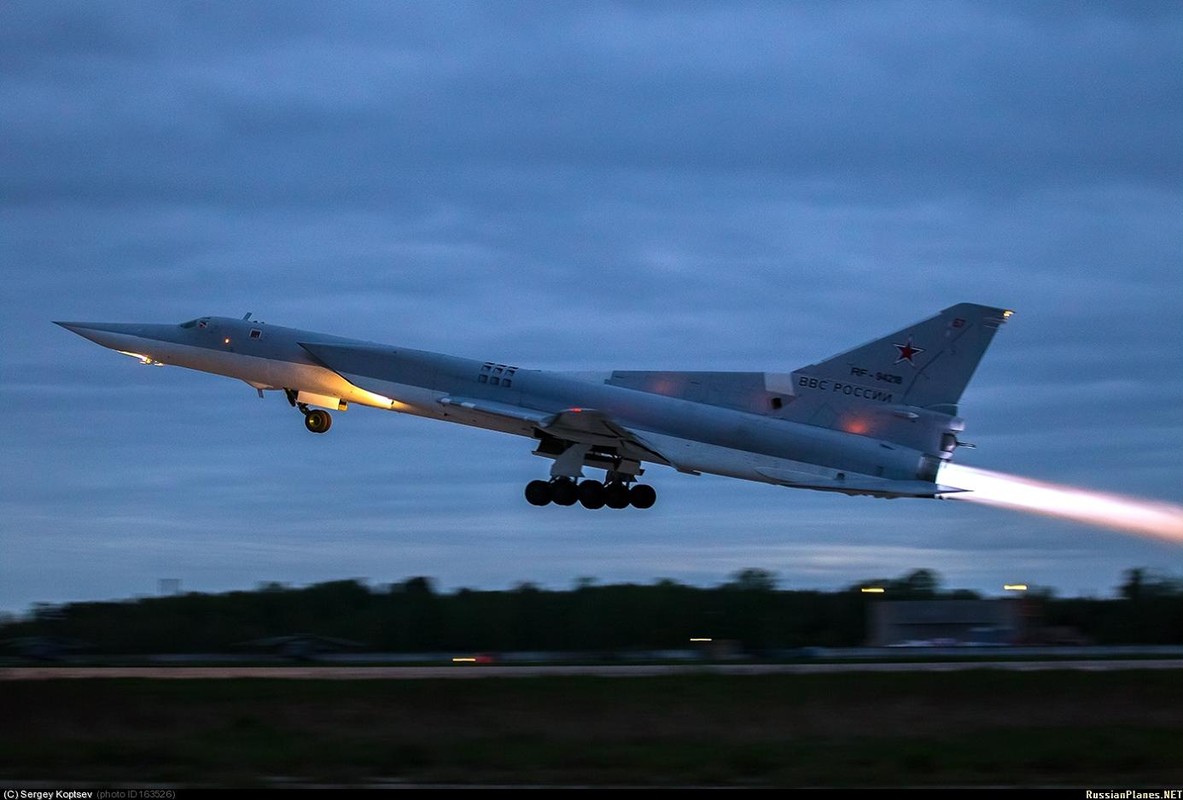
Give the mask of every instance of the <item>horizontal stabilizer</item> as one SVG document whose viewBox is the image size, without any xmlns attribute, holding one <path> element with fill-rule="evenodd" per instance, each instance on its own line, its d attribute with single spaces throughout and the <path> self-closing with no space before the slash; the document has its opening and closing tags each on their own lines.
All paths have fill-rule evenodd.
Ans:
<svg viewBox="0 0 1183 800">
<path fill-rule="evenodd" d="M 758 471 L 775 484 L 795 488 L 802 488 L 837 492 L 853 495 L 868 495 L 888 498 L 899 497 L 930 498 L 967 491 L 962 489 L 919 480 L 912 481 L 887 479 L 861 476 L 829 478 L 784 470 L 763 469 Z"/>
</svg>

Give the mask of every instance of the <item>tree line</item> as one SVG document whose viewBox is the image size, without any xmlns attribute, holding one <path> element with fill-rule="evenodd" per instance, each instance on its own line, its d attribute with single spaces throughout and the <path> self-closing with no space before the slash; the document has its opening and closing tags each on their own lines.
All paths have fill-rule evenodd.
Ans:
<svg viewBox="0 0 1183 800">
<path fill-rule="evenodd" d="M 0 620 L 0 642 L 45 637 L 84 642 L 87 652 L 116 654 L 236 652 L 264 638 L 295 634 L 346 640 L 370 651 L 395 653 L 553 651 L 596 653 L 683 648 L 694 638 L 732 641 L 746 652 L 755 654 L 805 647 L 851 647 L 866 644 L 869 604 L 887 600 L 980 599 L 975 591 L 943 589 L 938 573 L 920 568 L 895 579 L 864 581 L 839 591 L 778 590 L 773 572 L 746 568 L 719 586 L 704 589 L 665 579 L 649 584 L 600 584 L 592 578 L 579 578 L 569 590 L 548 590 L 526 582 L 507 590 L 460 589 L 443 594 L 427 576 L 375 587 L 358 580 L 338 580 L 299 588 L 270 582 L 255 589 L 218 594 L 191 593 L 117 601 L 38 605 L 25 617 Z M 1183 582 L 1142 569 L 1127 570 L 1117 598 L 1057 598 L 1051 589 L 1027 593 L 1045 625 L 1069 627 L 1096 644 L 1183 644 Z M 862 591 L 869 584 L 884 588 L 880 595 Z"/>
</svg>

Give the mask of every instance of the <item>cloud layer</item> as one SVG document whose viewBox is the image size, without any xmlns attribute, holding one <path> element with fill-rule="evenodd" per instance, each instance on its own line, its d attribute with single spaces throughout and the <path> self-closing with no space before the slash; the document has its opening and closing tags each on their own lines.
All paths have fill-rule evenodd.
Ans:
<svg viewBox="0 0 1183 800">
<path fill-rule="evenodd" d="M 525 506 L 520 487 L 546 470 L 523 440 L 358 409 L 314 441 L 282 400 L 259 402 L 245 385 L 176 370 L 144 369 L 49 325 L 51 319 L 171 321 L 250 311 L 269 322 L 544 368 L 794 369 L 963 300 L 1016 308 L 964 398 L 970 465 L 1179 502 L 1183 435 L 1183 271 L 1183 155 L 1177 135 L 1183 121 L 1183 10 L 1164 4 L 1093 3 L 1061 8 L 1004 3 L 446 4 L 254 2 L 235 5 L 7 2 L 0 10 L 0 160 L 4 273 L 0 399 L 9 413 L 0 498 L 0 607 L 151 592 L 161 576 L 202 591 L 358 576 L 381 582 L 428 574 L 445 587 L 673 578 L 711 584 L 746 566 L 776 570 L 783 586 L 836 586 L 919 567 L 937 568 L 950 584 L 992 591 L 1011 579 L 1085 593 L 1108 593 L 1126 567 L 1183 568 L 1179 548 L 1065 523 L 957 504 L 839 498 L 651 470 L 662 499 L 650 512 L 597 513 Z"/>
</svg>

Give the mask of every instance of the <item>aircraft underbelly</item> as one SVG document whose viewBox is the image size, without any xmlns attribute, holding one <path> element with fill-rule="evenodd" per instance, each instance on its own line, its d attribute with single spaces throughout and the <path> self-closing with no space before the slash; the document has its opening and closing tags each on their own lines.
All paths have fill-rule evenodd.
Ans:
<svg viewBox="0 0 1183 800">
<path fill-rule="evenodd" d="M 391 408 L 388 400 L 353 385 L 334 372 L 317 365 L 251 355 L 231 350 L 219 350 L 171 342 L 141 340 L 127 342 L 133 352 L 144 352 L 159 362 L 239 379 L 261 389 L 297 389 L 337 398 L 348 402 L 382 408 Z"/>
<path fill-rule="evenodd" d="M 819 477 L 832 477 L 837 470 L 820 467 L 814 464 L 657 433 L 643 432 L 643 438 L 672 462 L 677 469 L 686 472 L 701 472 L 769 483 L 777 483 L 765 473 L 774 470 L 786 470 Z"/>
<path fill-rule="evenodd" d="M 810 463 L 659 434 L 645 434 L 644 438 L 671 460 L 672 465 L 683 472 L 708 473 L 783 486 L 841 493 L 851 495 L 866 495 L 882 497 L 936 497 L 964 490 L 919 479 L 891 479 L 848 470 L 829 468 Z"/>
</svg>

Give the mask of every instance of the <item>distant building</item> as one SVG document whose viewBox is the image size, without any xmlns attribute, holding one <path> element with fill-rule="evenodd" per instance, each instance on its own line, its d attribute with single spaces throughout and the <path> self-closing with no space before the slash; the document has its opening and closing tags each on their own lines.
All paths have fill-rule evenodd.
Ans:
<svg viewBox="0 0 1183 800">
<path fill-rule="evenodd" d="M 292 634 L 264 638 L 240 643 L 237 646 L 273 654 L 285 658 L 296 660 L 311 660 L 327 654 L 337 653 L 349 650 L 358 650 L 367 647 L 364 643 L 336 637 L 321 636 L 313 634 Z"/>
<path fill-rule="evenodd" d="M 878 601 L 870 604 L 870 628 L 868 645 L 873 646 L 953 646 L 974 644 L 983 645 L 1006 645 L 1022 643 L 1027 638 L 1025 633 L 1031 621 L 1020 599 L 1007 598 L 990 600 Z"/>
</svg>

